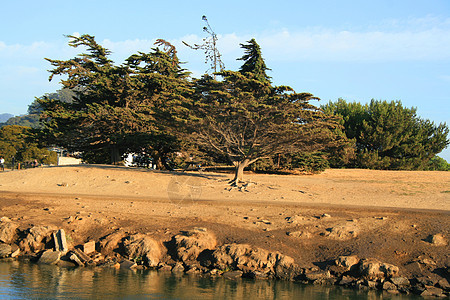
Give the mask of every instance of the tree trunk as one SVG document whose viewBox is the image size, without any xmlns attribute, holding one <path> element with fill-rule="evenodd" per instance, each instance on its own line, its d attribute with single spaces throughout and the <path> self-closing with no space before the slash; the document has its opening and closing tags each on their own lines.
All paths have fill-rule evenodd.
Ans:
<svg viewBox="0 0 450 300">
<path fill-rule="evenodd" d="M 163 158 L 159 155 L 157 155 L 155 159 L 156 169 L 159 170 L 163 170 L 164 168 Z"/>
<path fill-rule="evenodd" d="M 121 159 L 118 147 L 115 145 L 111 145 L 110 148 L 110 152 L 111 164 L 115 165 L 118 164 L 121 160 Z"/>
<path fill-rule="evenodd" d="M 239 182 L 243 182 L 244 173 L 244 169 L 256 160 L 251 161 L 250 159 L 245 159 L 241 161 L 236 161 L 232 163 L 235 165 L 235 175 L 234 179 L 230 181 L 230 184 L 238 184 Z"/>
</svg>

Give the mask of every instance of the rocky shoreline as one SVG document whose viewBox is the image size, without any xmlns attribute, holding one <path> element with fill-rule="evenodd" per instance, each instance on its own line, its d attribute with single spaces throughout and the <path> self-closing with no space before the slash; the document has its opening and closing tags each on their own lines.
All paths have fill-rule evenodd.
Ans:
<svg viewBox="0 0 450 300">
<path fill-rule="evenodd" d="M 231 279 L 243 277 L 261 280 L 268 279 L 290 280 L 308 284 L 336 285 L 363 290 L 382 290 L 394 294 L 415 294 L 423 296 L 446 297 L 450 295 L 450 266 L 439 266 L 429 257 L 419 257 L 415 260 L 408 262 L 409 269 L 414 268 L 418 271 L 413 275 L 405 275 L 398 266 L 381 261 L 374 257 L 359 257 L 351 254 L 316 263 L 312 266 L 303 266 L 292 258 L 277 251 L 269 251 L 249 244 L 229 243 L 220 244 L 212 231 L 202 227 L 180 232 L 172 236 L 170 240 L 159 240 L 151 234 L 133 233 L 120 228 L 96 240 L 89 240 L 81 244 L 74 244 L 72 240 L 87 240 L 82 237 L 75 238 L 66 234 L 64 230 L 51 225 L 35 225 L 24 228 L 7 217 L 2 217 L 0 221 L 0 257 L 4 259 L 24 259 L 43 264 L 52 264 L 64 267 L 81 267 L 98 266 L 128 269 L 156 269 L 160 271 L 177 272 L 207 276 L 221 276 Z M 442 235 L 429 236 L 430 243 L 442 247 L 447 247 L 447 242 Z"/>
</svg>

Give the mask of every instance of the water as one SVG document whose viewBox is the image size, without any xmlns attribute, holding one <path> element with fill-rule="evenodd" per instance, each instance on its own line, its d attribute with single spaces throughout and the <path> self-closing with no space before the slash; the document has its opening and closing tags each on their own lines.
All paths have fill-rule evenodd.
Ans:
<svg viewBox="0 0 450 300">
<path fill-rule="evenodd" d="M 0 262 L 0 299 L 7 299 L 166 299 L 327 299 L 340 300 L 367 299 L 371 300 L 382 299 L 409 299 L 422 299 L 416 296 L 392 295 L 375 291 L 363 292 L 337 287 L 328 287 L 298 284 L 293 282 L 254 280 L 229 280 L 222 278 L 211 278 L 192 275 L 176 275 L 154 271 L 141 271 L 117 270 L 110 268 L 76 268 L 70 269 L 14 261 L 12 262 Z"/>
</svg>

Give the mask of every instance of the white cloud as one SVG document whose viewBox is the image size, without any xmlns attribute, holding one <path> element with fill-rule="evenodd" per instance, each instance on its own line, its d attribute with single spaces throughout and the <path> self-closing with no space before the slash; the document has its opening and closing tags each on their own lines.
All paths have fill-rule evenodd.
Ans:
<svg viewBox="0 0 450 300">
<path fill-rule="evenodd" d="M 364 61 L 368 62 L 387 61 L 404 61 L 413 60 L 417 61 L 426 60 L 450 60 L 450 29 L 431 28 L 423 31 L 412 31 L 408 30 L 392 32 L 382 31 L 355 32 L 347 31 L 335 31 L 328 29 L 308 31 L 292 32 L 287 30 L 257 37 L 266 56 L 272 60 L 286 60 L 343 61 Z"/>
</svg>

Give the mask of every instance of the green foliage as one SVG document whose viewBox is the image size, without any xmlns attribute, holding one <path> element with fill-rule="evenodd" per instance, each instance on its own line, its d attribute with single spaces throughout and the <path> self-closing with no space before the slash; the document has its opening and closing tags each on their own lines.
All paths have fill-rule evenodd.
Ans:
<svg viewBox="0 0 450 300">
<path fill-rule="evenodd" d="M 110 51 L 98 44 L 93 36 L 83 35 L 79 37 L 70 36 L 69 45 L 73 47 L 87 47 L 87 52 L 66 61 L 47 59 L 54 68 L 51 72 L 50 80 L 57 75 L 62 75 L 65 79 L 61 80 L 64 89 L 75 92 L 71 102 L 46 96 L 38 100 L 43 109 L 44 132 L 47 142 L 73 150 L 84 152 L 87 160 L 93 163 L 120 162 L 122 153 L 150 151 L 161 169 L 166 156 L 177 148 L 177 140 L 173 124 L 177 121 L 176 117 L 187 113 L 183 106 L 190 89 L 187 79 L 189 74 L 181 68 L 174 46 L 163 40 L 157 40 L 156 44 L 162 48 L 154 48 L 150 53 L 132 54 L 121 66 L 115 66 L 109 58 Z"/>
<path fill-rule="evenodd" d="M 11 117 L 5 122 L 0 125 L 0 126 L 11 125 L 16 125 L 34 128 L 35 129 L 43 127 L 40 121 L 41 115 L 43 108 L 39 102 L 39 100 L 37 97 L 28 107 L 27 114 L 19 116 Z M 72 102 L 73 97 L 75 94 L 72 90 L 62 89 L 54 93 L 46 94 L 43 97 L 54 100 L 58 100 L 63 102 L 70 103 Z"/>
<path fill-rule="evenodd" d="M 40 163 L 48 165 L 57 163 L 57 153 L 53 151 L 50 151 L 45 148 L 40 148 L 35 144 L 29 144 L 19 151 L 18 160 L 24 162 L 31 162 L 35 160 L 35 159 Z"/>
<path fill-rule="evenodd" d="M 16 162 L 31 162 L 36 159 L 39 163 L 48 164 L 57 164 L 57 154 L 38 145 L 35 133 L 31 128 L 23 126 L 13 125 L 8 125 L 0 128 L 0 155 L 4 157 L 7 164 L 11 164 L 13 156 Z"/>
<path fill-rule="evenodd" d="M 363 168 L 409 170 L 426 169 L 430 160 L 449 144 L 448 135 L 449 129 L 445 123 L 437 125 L 430 121 L 417 117 L 415 108 L 404 108 L 400 101 L 379 101 L 373 100 L 368 104 L 363 105 L 359 103 L 348 103 L 340 98 L 336 103 L 331 102 L 322 107 L 327 114 L 341 116 L 347 138 L 355 140 L 356 158 L 353 162 L 353 166 Z"/>
<path fill-rule="evenodd" d="M 16 116 L 9 119 L 4 123 L 3 122 L 3 126 L 8 125 L 15 125 L 28 127 L 35 128 L 39 128 L 40 126 L 39 118 L 40 118 L 38 114 L 25 114 L 27 115 Z"/>
<path fill-rule="evenodd" d="M 266 65 L 262 55 L 260 47 L 257 43 L 255 39 L 251 39 L 251 40 L 247 42 L 249 44 L 240 44 L 243 49 L 245 49 L 245 54 L 237 60 L 243 60 L 244 62 L 239 71 L 240 72 L 245 75 L 247 73 L 251 73 L 255 79 L 262 82 L 266 82 L 270 83 L 270 78 L 266 73 L 267 70 L 270 70 Z"/>
<path fill-rule="evenodd" d="M 432 171 L 450 171 L 450 164 L 444 159 L 438 156 L 435 156 L 430 160 L 426 169 Z"/>
<path fill-rule="evenodd" d="M 188 125 L 192 142 L 223 157 L 227 157 L 228 162 L 234 164 L 237 168 L 237 177 L 240 170 L 262 158 L 271 157 L 278 154 L 286 154 L 302 152 L 311 152 L 328 149 L 338 149 L 344 146 L 347 140 L 343 134 L 338 134 L 341 126 L 337 123 L 337 118 L 325 114 L 318 108 L 308 102 L 319 99 L 308 93 L 295 93 L 292 88 L 285 86 L 272 86 L 268 80 L 260 77 L 261 73 L 253 73 L 250 68 L 247 72 L 222 71 L 216 74 L 223 78 L 220 82 L 207 75 L 195 81 L 195 92 L 191 110 L 192 120 Z"/>
<path fill-rule="evenodd" d="M 319 173 L 324 171 L 330 167 L 328 159 L 328 154 L 322 152 L 304 153 L 303 152 L 291 154 L 279 155 L 272 157 L 261 159 L 252 164 L 250 168 L 254 171 L 273 172 L 278 172 L 289 171 L 293 170 L 308 173 Z"/>
<path fill-rule="evenodd" d="M 297 154 L 292 157 L 292 167 L 299 170 L 310 173 L 317 173 L 322 172 L 326 169 L 330 167 L 327 157 L 324 153 L 316 152 L 314 153 L 301 153 Z"/>
</svg>

